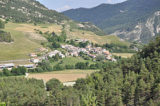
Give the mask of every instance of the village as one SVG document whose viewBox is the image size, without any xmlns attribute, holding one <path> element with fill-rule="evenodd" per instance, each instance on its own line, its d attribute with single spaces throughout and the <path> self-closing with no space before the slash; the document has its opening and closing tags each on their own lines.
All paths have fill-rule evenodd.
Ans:
<svg viewBox="0 0 160 106">
<path fill-rule="evenodd" d="M 79 54 L 82 53 L 93 59 L 95 62 L 98 55 L 102 55 L 106 58 L 104 59 L 110 61 L 115 62 L 117 61 L 108 50 L 104 49 L 101 47 L 94 47 L 90 44 L 89 44 L 84 48 L 76 47 L 72 45 L 66 44 L 65 45 L 61 45 L 61 49 L 65 50 L 66 52 L 67 53 L 63 53 L 59 50 L 56 50 L 50 51 L 47 49 L 42 47 L 37 50 L 43 54 L 39 56 L 37 53 L 31 53 L 29 54 L 30 60 L 29 58 L 30 63 L 31 63 L 33 64 L 29 64 L 21 65 L 22 64 L 15 65 L 14 63 L 0 64 L 0 69 L 2 69 L 6 68 L 10 70 L 14 67 L 22 66 L 26 68 L 31 69 L 36 68 L 37 64 L 43 60 L 48 60 L 48 57 L 51 58 L 57 55 L 59 55 L 62 59 L 69 56 L 77 57 L 81 55 Z M 88 40 L 84 39 L 79 39 L 75 41 L 79 42 L 85 42 Z"/>
</svg>

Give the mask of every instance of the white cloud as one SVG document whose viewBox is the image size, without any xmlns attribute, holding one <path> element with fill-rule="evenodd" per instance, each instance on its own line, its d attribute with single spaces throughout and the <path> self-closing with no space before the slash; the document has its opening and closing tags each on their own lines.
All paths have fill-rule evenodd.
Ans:
<svg viewBox="0 0 160 106">
<path fill-rule="evenodd" d="M 112 0 L 107 0 L 107 3 L 112 3 L 114 1 Z"/>
<path fill-rule="evenodd" d="M 66 5 L 62 7 L 57 9 L 56 10 L 60 12 L 65 11 L 71 9 L 71 7 L 67 5 Z"/>
</svg>

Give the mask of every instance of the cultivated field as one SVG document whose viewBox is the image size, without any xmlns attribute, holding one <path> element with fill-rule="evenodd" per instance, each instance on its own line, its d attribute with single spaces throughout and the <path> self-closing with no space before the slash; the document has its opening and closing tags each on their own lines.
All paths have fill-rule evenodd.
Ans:
<svg viewBox="0 0 160 106">
<path fill-rule="evenodd" d="M 113 55 L 117 56 L 121 56 L 123 58 L 129 58 L 133 56 L 135 54 L 133 53 L 113 53 Z"/>
<path fill-rule="evenodd" d="M 43 80 L 46 82 L 53 78 L 55 78 L 61 81 L 62 82 L 66 82 L 75 81 L 79 78 L 86 78 L 87 76 L 88 75 L 89 75 L 94 72 L 99 71 L 97 70 L 65 70 L 63 71 L 57 71 L 51 72 L 41 73 L 29 74 L 28 78 L 42 79 Z"/>
</svg>

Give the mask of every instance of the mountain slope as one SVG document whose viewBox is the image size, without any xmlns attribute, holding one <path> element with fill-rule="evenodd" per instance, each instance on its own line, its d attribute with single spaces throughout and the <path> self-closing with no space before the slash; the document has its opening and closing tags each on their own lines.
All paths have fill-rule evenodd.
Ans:
<svg viewBox="0 0 160 106">
<path fill-rule="evenodd" d="M 128 0 L 128 1 L 116 4 L 103 4 L 93 8 L 87 9 L 84 8 L 74 9 L 63 12 L 65 15 L 75 20 L 80 21 L 87 22 L 85 21 L 91 22 L 95 24 L 105 31 L 107 34 L 111 34 L 113 33 L 121 37 L 122 38 L 129 40 L 139 40 L 143 42 L 147 42 L 152 36 L 157 34 L 158 32 L 159 34 L 159 30 L 157 32 L 157 28 L 159 29 L 159 24 L 154 26 L 155 27 L 150 27 L 150 29 L 155 29 L 151 31 L 146 28 L 147 27 L 149 27 L 145 24 L 150 24 L 152 23 L 148 23 L 150 19 L 151 18 L 156 16 L 157 17 L 154 21 L 158 22 L 159 18 L 159 16 L 157 12 L 160 11 L 160 6 L 159 8 L 160 2 L 159 0 Z M 136 31 L 136 33 L 134 33 L 136 28 L 137 28 L 140 27 L 140 31 Z M 145 37 L 145 35 L 147 32 L 147 37 Z M 137 34 L 138 32 L 138 36 Z"/>
<path fill-rule="evenodd" d="M 0 0 L 0 16 L 3 18 L 11 19 L 15 21 L 16 22 L 34 22 L 32 21 L 37 22 L 59 22 L 63 20 L 67 20 L 69 19 L 65 16 L 61 14 L 56 12 L 57 11 L 50 10 L 35 0 Z"/>
<path fill-rule="evenodd" d="M 71 23 L 70 22 L 70 21 L 76 25 L 76 28 L 95 32 L 95 33 L 100 35 L 104 35 L 104 32 L 100 29 L 94 25 L 89 23 L 81 23 L 73 21 L 67 17 L 62 14 L 57 12 L 53 10 L 50 10 L 43 5 L 38 2 L 39 1 L 33 0 L 0 0 L 0 18 L 7 19 L 8 21 L 8 19 L 14 22 L 24 22 L 31 23 L 35 22 L 36 23 L 49 23 L 64 24 L 64 20 L 65 21 L 69 22 L 67 24 Z M 80 26 L 79 25 L 79 24 L 84 24 Z"/>
</svg>

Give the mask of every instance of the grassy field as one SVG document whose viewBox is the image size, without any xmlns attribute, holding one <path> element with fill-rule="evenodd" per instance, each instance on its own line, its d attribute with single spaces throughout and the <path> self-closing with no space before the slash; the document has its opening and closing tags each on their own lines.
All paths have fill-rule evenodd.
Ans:
<svg viewBox="0 0 160 106">
<path fill-rule="evenodd" d="M 35 51 L 35 49 L 39 48 L 40 47 L 41 47 L 40 43 L 39 43 L 35 41 L 33 41 L 27 38 L 29 37 L 26 36 L 25 29 L 23 32 L 19 31 L 16 30 L 17 27 L 21 27 L 21 25 L 17 24 L 16 24 L 11 23 L 7 24 L 5 29 L 4 30 L 11 33 L 12 37 L 14 40 L 14 42 L 12 43 L 0 43 L 0 60 L 11 60 L 20 59 L 24 59 L 28 58 L 28 54 Z"/>
<path fill-rule="evenodd" d="M 113 53 L 113 55 L 117 56 L 121 56 L 123 58 L 129 58 L 133 56 L 135 54 L 133 53 Z"/>
<path fill-rule="evenodd" d="M 64 58 L 60 60 L 57 62 L 52 63 L 52 65 L 55 65 L 59 63 L 60 64 L 63 66 L 68 65 L 74 65 L 79 62 L 89 62 L 89 64 L 94 63 L 93 61 L 89 60 L 84 60 L 83 58 L 79 57 L 67 57 L 65 58 Z"/>
<path fill-rule="evenodd" d="M 55 78 L 61 81 L 62 82 L 66 82 L 75 81 L 79 78 L 85 78 L 92 73 L 99 71 L 97 70 L 66 70 L 62 71 L 58 71 L 50 72 L 41 73 L 29 74 L 28 78 L 42 79 L 43 80 L 46 82 L 53 78 Z"/>
<path fill-rule="evenodd" d="M 92 32 L 79 30 L 75 30 L 71 32 L 68 32 L 69 38 L 74 39 L 72 38 L 79 39 L 77 38 L 83 39 L 87 39 L 92 42 L 94 43 L 101 44 L 101 45 L 104 44 L 109 43 L 110 44 L 111 43 L 123 45 L 130 45 L 130 43 L 129 42 L 121 41 L 121 39 L 116 36 L 111 36 L 113 35 L 107 36 L 101 36 L 97 35 Z"/>
</svg>

